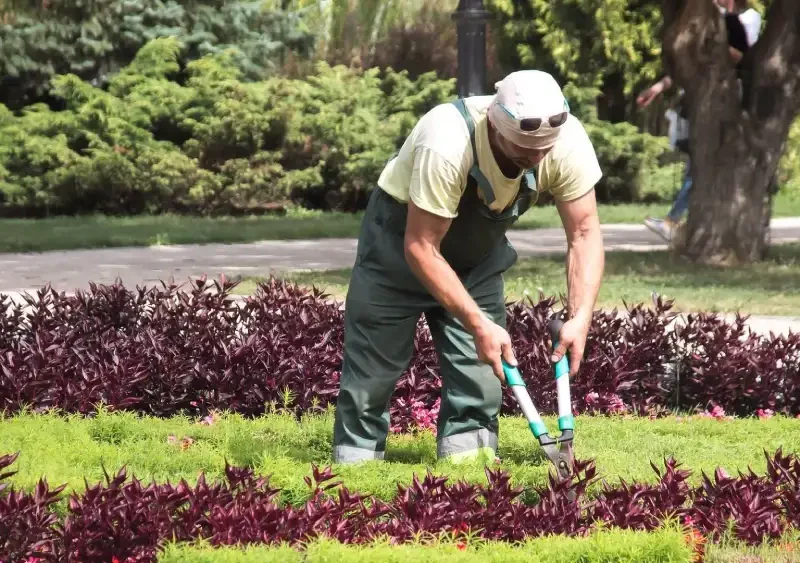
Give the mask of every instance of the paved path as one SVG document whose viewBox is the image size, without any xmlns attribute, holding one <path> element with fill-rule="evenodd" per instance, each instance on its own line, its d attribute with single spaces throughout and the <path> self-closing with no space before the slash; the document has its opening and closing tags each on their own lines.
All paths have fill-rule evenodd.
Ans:
<svg viewBox="0 0 800 563">
<path fill-rule="evenodd" d="M 348 268 L 352 266 L 357 242 L 353 239 L 319 239 L 321 240 L 270 241 L 242 244 L 177 245 L 45 252 L 41 253 L 0 253 L 0 293 L 34 291 L 49 282 L 56 290 L 71 293 L 77 288 L 87 288 L 89 282 L 113 283 L 117 277 L 127 286 L 145 285 L 150 286 L 171 278 L 180 283 L 205 274 L 211 279 L 223 274 L 229 277 L 267 275 L 272 272 Z M 605 245 L 608 250 L 648 251 L 666 248 L 663 240 L 642 225 L 607 225 L 603 227 Z M 513 230 L 509 237 L 522 258 L 545 254 L 562 253 L 567 249 L 563 229 L 549 228 L 530 230 Z M 773 242 L 800 241 L 800 218 L 794 219 L 778 219 L 773 222 Z"/>
<path fill-rule="evenodd" d="M 33 292 L 49 282 L 56 290 L 71 293 L 77 288 L 87 288 L 89 282 L 112 283 L 119 277 L 126 286 L 146 285 L 150 286 L 171 277 L 179 284 L 204 274 L 213 279 L 224 273 L 227 277 L 265 275 L 284 271 L 337 269 L 350 267 L 354 259 L 357 242 L 353 239 L 322 239 L 301 241 L 267 241 L 243 244 L 182 245 L 26 253 L 0 254 L 0 292 L 18 297 L 20 293 Z M 648 251 L 667 248 L 663 240 L 641 225 L 605 225 L 603 229 L 606 250 Z M 562 229 L 513 230 L 509 237 L 522 258 L 564 252 L 566 247 L 563 230 Z M 800 318 L 780 317 L 752 317 L 748 324 L 758 332 L 800 332 Z M 774 243 L 800 241 L 800 219 L 774 219 L 772 226 Z"/>
</svg>

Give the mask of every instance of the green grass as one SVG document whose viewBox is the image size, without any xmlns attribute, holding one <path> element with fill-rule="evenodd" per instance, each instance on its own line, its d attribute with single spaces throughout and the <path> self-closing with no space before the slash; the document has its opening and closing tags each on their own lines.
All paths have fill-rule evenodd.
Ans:
<svg viewBox="0 0 800 563">
<path fill-rule="evenodd" d="M 797 281 L 800 277 L 800 244 L 788 243 L 774 246 L 769 259 L 759 264 L 733 269 L 726 269 L 688 264 L 661 251 L 643 253 L 622 251 L 607 252 L 605 270 L 597 305 L 601 309 L 624 308 L 624 304 L 651 303 L 653 291 L 666 298 L 675 300 L 674 309 L 682 311 L 739 312 L 756 315 L 800 315 L 800 294 L 797 290 Z M 519 261 L 505 276 L 507 299 L 517 300 L 526 296 L 537 299 L 541 290 L 547 296 L 566 294 L 564 256 L 543 256 Z M 340 302 L 344 299 L 351 272 L 347 269 L 320 272 L 302 272 L 285 274 L 286 278 L 304 285 L 323 288 Z M 261 278 L 250 278 L 245 280 L 234 290 L 241 294 L 252 294 Z"/>
<path fill-rule="evenodd" d="M 129 413 L 111 414 L 101 411 L 93 418 L 28 413 L 0 420 L 0 454 L 20 452 L 11 482 L 30 490 L 42 476 L 52 485 L 67 484 L 67 491 L 83 492 L 85 477 L 90 485 L 104 480 L 103 467 L 111 474 L 126 465 L 129 473 L 144 481 L 175 482 L 182 478 L 193 484 L 202 470 L 211 481 L 222 477 L 226 460 L 235 465 L 252 467 L 258 473 L 272 476 L 271 483 L 282 489 L 282 501 L 299 504 L 308 498 L 308 488 L 303 478 L 311 473 L 311 462 L 323 465 L 331 464 L 332 411 L 297 422 L 291 416 L 274 414 L 248 420 L 236 415 L 224 416 L 210 427 L 186 418 L 159 419 L 138 417 Z M 579 416 L 577 420 L 575 450 L 580 459 L 595 459 L 599 475 L 614 484 L 621 478 L 653 482 L 658 480 L 649 462 L 663 468 L 664 457 L 673 456 L 692 472 L 691 483 L 699 483 L 702 471 L 711 472 L 719 466 L 734 474 L 749 467 L 762 474 L 766 466 L 764 450 L 772 454 L 779 446 L 787 453 L 800 451 L 800 420 L 777 417 L 764 421 L 756 418 L 729 420 L 671 418 L 659 419 Z M 485 484 L 484 468 L 478 463 L 458 465 L 436 460 L 435 436 L 426 432 L 415 435 L 390 435 L 385 462 L 333 467 L 348 488 L 388 500 L 396 494 L 396 483 L 410 483 L 414 474 L 423 476 L 429 468 L 436 473 Z M 499 454 L 502 468 L 509 471 L 515 484 L 527 487 L 546 483 L 550 467 L 522 417 L 504 417 L 501 421 Z M 194 441 L 186 448 L 169 442 L 172 435 L 178 443 L 186 436 Z M 555 418 L 545 418 L 550 428 L 556 428 Z M 526 492 L 525 500 L 536 500 L 533 491 Z"/>
<path fill-rule="evenodd" d="M 290 212 L 286 217 L 270 216 L 207 218 L 171 215 L 126 217 L 90 216 L 37 219 L 0 219 L 0 252 L 31 252 L 108 247 L 139 246 L 197 243 L 242 243 L 263 240 L 282 240 L 339 237 L 357 237 L 362 214 L 326 213 L 300 210 Z M 622 204 L 601 206 L 599 212 L 602 223 L 640 223 L 646 215 L 664 216 L 670 206 L 666 204 Z M 560 226 L 560 220 L 554 206 L 542 206 L 529 210 L 514 228 L 525 229 Z M 775 217 L 800 216 L 800 199 L 778 196 L 775 209 Z"/>
<path fill-rule="evenodd" d="M 691 550 L 678 528 L 670 527 L 648 533 L 623 530 L 602 530 L 583 537 L 552 536 L 527 540 L 515 546 L 505 542 L 480 542 L 464 544 L 459 547 L 455 541 L 440 541 L 430 545 L 413 544 L 394 546 L 385 541 L 364 546 L 344 545 L 327 538 L 310 542 L 299 549 L 283 545 L 274 547 L 250 546 L 243 548 L 215 548 L 205 545 L 169 544 L 158 559 L 159 563 L 237 563 L 300 562 L 315 563 L 322 562 L 379 561 L 383 563 L 398 563 L 409 561 L 420 563 L 489 563 L 493 562 L 550 563 L 596 562 L 633 563 L 688 563 L 691 559 Z"/>
<path fill-rule="evenodd" d="M 757 546 L 749 546 L 735 540 L 724 538 L 718 543 L 710 544 L 706 550 L 705 563 L 797 563 L 800 559 L 800 530 L 793 530 L 780 539 Z"/>
</svg>

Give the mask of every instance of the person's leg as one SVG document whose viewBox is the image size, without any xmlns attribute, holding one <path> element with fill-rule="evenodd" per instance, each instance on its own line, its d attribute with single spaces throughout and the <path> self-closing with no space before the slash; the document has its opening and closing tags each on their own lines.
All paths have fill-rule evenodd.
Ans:
<svg viewBox="0 0 800 563">
<path fill-rule="evenodd" d="M 688 209 L 689 201 L 689 196 L 692 186 L 691 161 L 688 161 L 686 167 L 682 186 L 667 216 L 663 219 L 647 217 L 644 222 L 647 227 L 670 243 L 681 220 Z"/>
<path fill-rule="evenodd" d="M 673 226 L 679 223 L 688 209 L 689 203 L 689 195 L 693 184 L 692 179 L 691 160 L 689 160 L 686 166 L 686 170 L 682 187 L 677 196 L 670 211 L 667 216 L 667 219 L 671 222 Z"/>
<path fill-rule="evenodd" d="M 442 382 L 442 395 L 437 430 L 437 457 L 455 461 L 476 459 L 493 460 L 497 452 L 498 434 L 498 417 L 502 401 L 502 389 L 490 366 L 479 361 L 473 337 L 458 320 L 441 307 L 426 314 L 439 359 Z M 494 322 L 505 328 L 506 320 L 502 273 L 498 271 L 468 290 L 479 306 Z"/>
<path fill-rule="evenodd" d="M 423 310 L 431 305 L 431 299 L 410 271 L 403 256 L 402 238 L 395 230 L 395 224 L 403 223 L 402 208 L 383 192 L 376 188 L 368 204 L 359 238 L 356 262 L 352 273 L 345 304 L 343 362 L 335 415 L 333 446 L 333 457 L 335 463 L 350 463 L 383 458 L 389 426 L 388 404 L 395 387 L 411 359 L 417 322 Z"/>
<path fill-rule="evenodd" d="M 349 463 L 383 458 L 389 426 L 388 403 L 397 383 L 410 361 L 419 313 L 404 305 L 403 300 L 382 290 L 376 292 L 365 269 L 356 267 L 353 274 L 345 305 L 344 351 L 340 385 L 335 414 L 333 459 L 337 463 Z"/>
</svg>

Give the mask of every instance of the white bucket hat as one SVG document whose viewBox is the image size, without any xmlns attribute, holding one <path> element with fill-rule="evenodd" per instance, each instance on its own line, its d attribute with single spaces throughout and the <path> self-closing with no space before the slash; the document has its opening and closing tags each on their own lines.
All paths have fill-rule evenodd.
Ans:
<svg viewBox="0 0 800 563">
<path fill-rule="evenodd" d="M 536 70 L 525 70 L 512 73 L 494 85 L 497 91 L 488 111 L 489 119 L 503 137 L 520 146 L 535 149 L 546 149 L 552 147 L 556 142 L 562 127 L 569 115 L 569 106 L 560 87 L 552 76 L 548 73 Z"/>
</svg>

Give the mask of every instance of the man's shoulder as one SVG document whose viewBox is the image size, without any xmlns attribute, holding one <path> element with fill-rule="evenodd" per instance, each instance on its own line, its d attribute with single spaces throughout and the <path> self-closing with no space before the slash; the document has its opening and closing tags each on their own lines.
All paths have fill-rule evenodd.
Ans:
<svg viewBox="0 0 800 563">
<path fill-rule="evenodd" d="M 440 103 L 425 113 L 421 120 L 426 125 L 463 125 L 464 131 L 467 131 L 467 126 L 464 117 L 456 104 L 457 100 Z M 493 96 L 473 96 L 464 98 L 463 99 L 466 108 L 473 120 L 477 123 L 485 117 Z"/>
<path fill-rule="evenodd" d="M 417 124 L 413 142 L 416 148 L 424 148 L 434 151 L 455 166 L 463 166 L 468 151 L 471 155 L 471 146 L 467 124 L 457 107 L 451 102 L 446 102 L 435 106 L 423 115 Z"/>
</svg>

